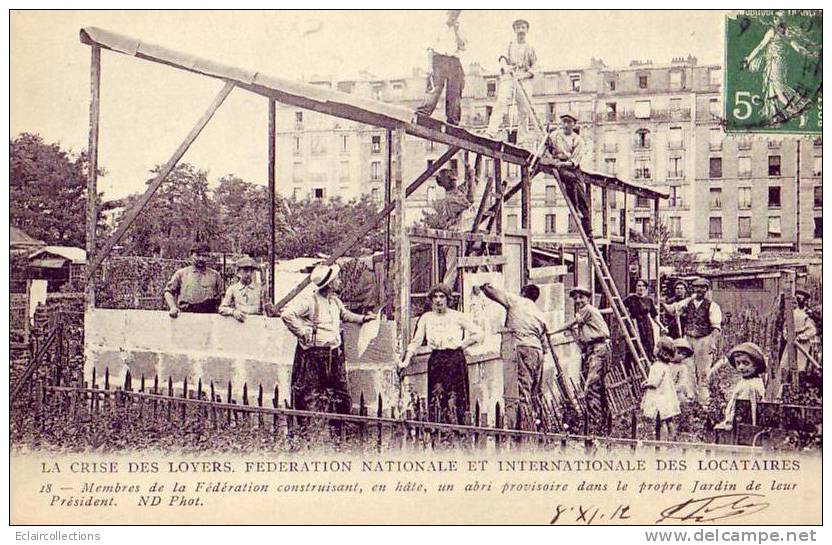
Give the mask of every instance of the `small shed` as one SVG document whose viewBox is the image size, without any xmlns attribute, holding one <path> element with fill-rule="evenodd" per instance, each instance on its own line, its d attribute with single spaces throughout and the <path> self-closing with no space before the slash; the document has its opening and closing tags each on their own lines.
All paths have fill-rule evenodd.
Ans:
<svg viewBox="0 0 832 545">
<path fill-rule="evenodd" d="M 48 292 L 58 291 L 65 284 L 74 280 L 79 281 L 83 279 L 86 262 L 86 251 L 80 248 L 64 246 L 50 246 L 46 245 L 29 255 L 29 265 L 32 278 L 48 280 Z"/>
</svg>

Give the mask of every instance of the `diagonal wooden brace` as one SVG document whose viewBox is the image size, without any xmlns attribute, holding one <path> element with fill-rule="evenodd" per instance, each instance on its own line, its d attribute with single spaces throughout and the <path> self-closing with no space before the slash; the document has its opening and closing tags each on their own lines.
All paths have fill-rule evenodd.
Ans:
<svg viewBox="0 0 832 545">
<path fill-rule="evenodd" d="M 127 230 L 134 222 L 158 189 L 205 127 L 218 109 L 237 84 L 228 80 L 224 86 L 208 108 L 170 158 L 139 200 L 128 213 L 127 217 L 120 223 L 115 232 L 108 240 L 100 252 L 96 252 L 94 259 L 91 259 L 86 274 L 86 281 L 90 282 L 93 275 L 103 261 L 110 253 L 116 244 L 120 242 Z"/>
<path fill-rule="evenodd" d="M 322 263 L 329 266 L 360 242 L 367 233 L 377 226 L 379 222 L 391 213 L 395 207 L 395 202 L 390 202 L 375 215 L 368 220 L 337 248 L 332 255 Z M 432 176 L 459 151 L 460 147 L 452 146 L 410 184 L 405 188 L 405 197 L 409 196 L 414 192 L 427 180 Z M 299 294 L 311 282 L 308 276 L 274 305 L 277 310 L 281 309 Z"/>
</svg>

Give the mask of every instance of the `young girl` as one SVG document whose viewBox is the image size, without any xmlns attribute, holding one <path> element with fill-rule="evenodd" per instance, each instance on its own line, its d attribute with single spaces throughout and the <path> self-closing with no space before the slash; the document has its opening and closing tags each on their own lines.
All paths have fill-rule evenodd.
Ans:
<svg viewBox="0 0 832 545">
<path fill-rule="evenodd" d="M 689 342 L 684 336 L 673 341 L 675 352 L 673 363 L 670 367 L 671 374 L 680 404 L 695 400 L 695 387 L 692 374 L 693 366 L 693 350 Z"/>
<path fill-rule="evenodd" d="M 680 414 L 680 407 L 669 363 L 674 359 L 675 353 L 673 342 L 670 338 L 662 337 L 657 344 L 656 359 L 651 365 L 647 379 L 643 384 L 644 390 L 642 401 L 642 413 L 654 423 L 657 417 L 661 419 L 661 432 L 663 437 L 674 438 L 676 425 L 672 419 Z"/>
<path fill-rule="evenodd" d="M 754 343 L 746 342 L 738 345 L 731 349 L 727 356 L 728 361 L 737 371 L 741 377 L 730 394 L 724 413 L 724 420 L 714 427 L 718 429 L 732 430 L 737 400 L 751 400 L 752 414 L 756 413 L 756 403 L 763 400 L 765 393 L 765 388 L 762 377 L 766 369 L 765 357 L 759 346 Z"/>
</svg>

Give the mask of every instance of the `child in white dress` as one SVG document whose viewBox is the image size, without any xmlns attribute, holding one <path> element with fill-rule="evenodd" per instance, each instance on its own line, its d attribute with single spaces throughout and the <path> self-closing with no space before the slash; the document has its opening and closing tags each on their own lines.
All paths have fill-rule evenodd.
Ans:
<svg viewBox="0 0 832 545">
<path fill-rule="evenodd" d="M 737 400 L 749 400 L 751 404 L 752 415 L 756 415 L 756 403 L 763 400 L 765 393 L 765 387 L 762 377 L 766 369 L 765 357 L 759 346 L 754 343 L 746 342 L 738 345 L 731 349 L 727 356 L 727 360 L 737 371 L 741 377 L 733 389 L 728 399 L 724 413 L 724 419 L 714 428 L 728 430 L 732 430 Z"/>
<path fill-rule="evenodd" d="M 671 373 L 678 397 L 680 403 L 686 403 L 695 400 L 695 387 L 692 374 L 693 366 L 693 350 L 689 342 L 684 336 L 673 341 L 675 349 L 675 356 L 670 367 Z"/>
<path fill-rule="evenodd" d="M 647 379 L 643 384 L 644 390 L 642 401 L 642 414 L 652 422 L 656 422 L 657 416 L 661 421 L 661 432 L 663 437 L 671 439 L 675 436 L 675 423 L 673 419 L 680 414 L 680 407 L 670 367 L 675 355 L 675 350 L 673 342 L 670 338 L 662 337 L 657 344 L 656 359 L 651 365 Z"/>
</svg>

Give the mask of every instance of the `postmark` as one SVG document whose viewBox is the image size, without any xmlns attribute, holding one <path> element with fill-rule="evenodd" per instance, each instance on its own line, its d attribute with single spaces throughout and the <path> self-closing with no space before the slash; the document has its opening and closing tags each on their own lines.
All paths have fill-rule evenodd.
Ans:
<svg viewBox="0 0 832 545">
<path fill-rule="evenodd" d="M 822 14 L 817 10 L 746 10 L 726 17 L 724 94 L 725 116 L 725 127 L 728 132 L 799 134 L 822 134 Z"/>
</svg>

